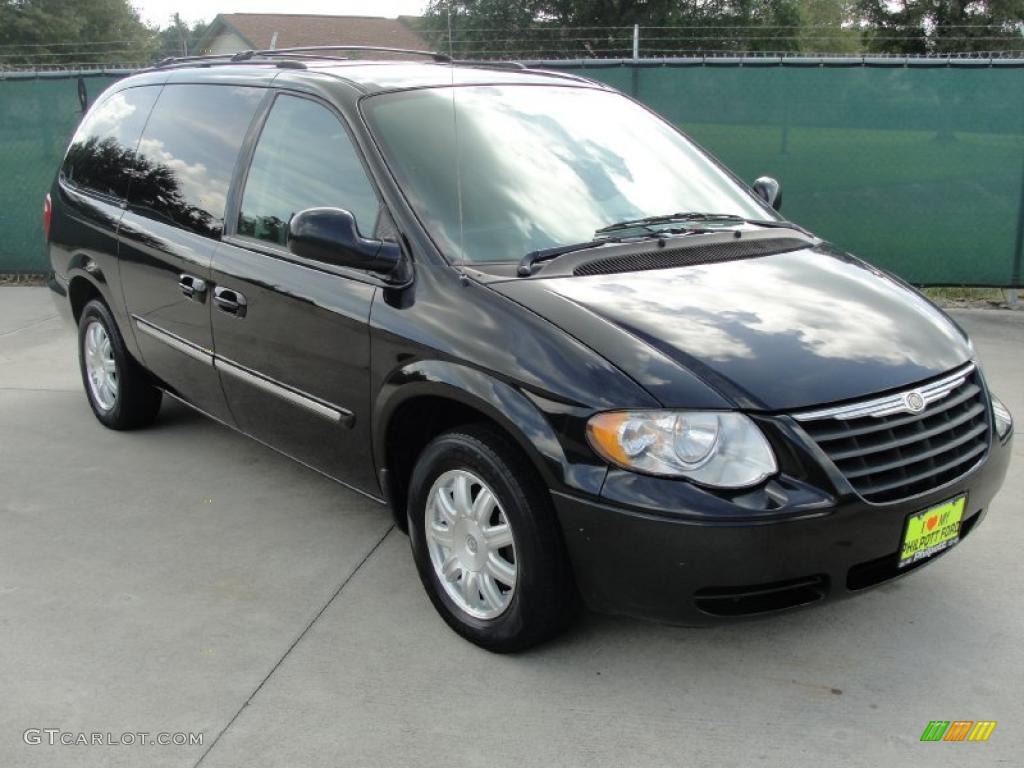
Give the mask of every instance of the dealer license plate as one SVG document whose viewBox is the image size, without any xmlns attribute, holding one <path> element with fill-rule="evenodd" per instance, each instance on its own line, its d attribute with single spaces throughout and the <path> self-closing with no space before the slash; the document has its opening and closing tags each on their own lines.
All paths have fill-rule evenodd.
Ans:
<svg viewBox="0 0 1024 768">
<path fill-rule="evenodd" d="M 899 567 L 903 567 L 935 555 L 956 544 L 959 539 L 961 524 L 966 501 L 966 494 L 956 498 L 908 516 L 900 552 Z"/>
</svg>

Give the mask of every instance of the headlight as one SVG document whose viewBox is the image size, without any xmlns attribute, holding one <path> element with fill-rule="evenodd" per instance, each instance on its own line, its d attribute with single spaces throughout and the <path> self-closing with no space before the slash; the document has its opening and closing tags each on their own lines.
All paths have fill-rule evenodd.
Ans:
<svg viewBox="0 0 1024 768">
<path fill-rule="evenodd" d="M 1013 423 L 1012 417 L 1008 409 L 999 399 L 992 395 L 991 398 L 992 402 L 996 433 L 1000 439 L 1005 438 L 1011 430 Z"/>
<path fill-rule="evenodd" d="M 686 478 L 703 485 L 724 488 L 742 488 L 757 484 L 778 471 L 774 455 L 765 437 L 752 420 L 741 414 L 733 412 L 619 411 L 596 414 L 587 424 L 588 439 L 597 453 L 615 465 L 644 474 Z"/>
</svg>

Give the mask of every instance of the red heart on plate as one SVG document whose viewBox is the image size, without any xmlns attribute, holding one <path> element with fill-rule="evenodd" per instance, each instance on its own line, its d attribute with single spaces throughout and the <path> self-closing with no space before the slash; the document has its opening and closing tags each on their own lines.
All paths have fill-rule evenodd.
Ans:
<svg viewBox="0 0 1024 768">
<path fill-rule="evenodd" d="M 938 516 L 933 516 L 926 521 L 926 526 L 929 531 L 933 529 L 938 521 Z"/>
</svg>

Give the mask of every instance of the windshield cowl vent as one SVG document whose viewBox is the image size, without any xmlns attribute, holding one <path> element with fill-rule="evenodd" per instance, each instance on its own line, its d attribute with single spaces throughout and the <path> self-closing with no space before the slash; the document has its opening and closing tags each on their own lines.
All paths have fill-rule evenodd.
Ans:
<svg viewBox="0 0 1024 768">
<path fill-rule="evenodd" d="M 724 243 L 698 244 L 668 248 L 656 251 L 613 256 L 580 264 L 572 271 L 575 276 L 586 276 L 702 265 L 778 254 L 813 247 L 807 240 L 792 238 L 766 238 L 762 239 L 737 240 Z"/>
</svg>

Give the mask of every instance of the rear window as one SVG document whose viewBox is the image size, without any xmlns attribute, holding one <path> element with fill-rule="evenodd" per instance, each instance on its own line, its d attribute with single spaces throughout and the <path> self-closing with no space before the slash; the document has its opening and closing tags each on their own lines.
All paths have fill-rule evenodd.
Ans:
<svg viewBox="0 0 1024 768">
<path fill-rule="evenodd" d="M 265 92 L 262 88 L 221 85 L 166 85 L 154 108 L 138 146 L 137 163 L 129 194 L 129 201 L 134 212 L 147 217 L 177 225 L 204 236 L 219 237 L 222 231 L 227 195 L 239 150 L 256 109 Z"/>
<path fill-rule="evenodd" d="M 160 90 L 160 86 L 143 86 L 121 90 L 103 99 L 87 114 L 72 139 L 61 170 L 62 178 L 76 187 L 121 199 L 126 197 L 132 170 L 135 165 L 135 151 L 144 126 Z"/>
</svg>

